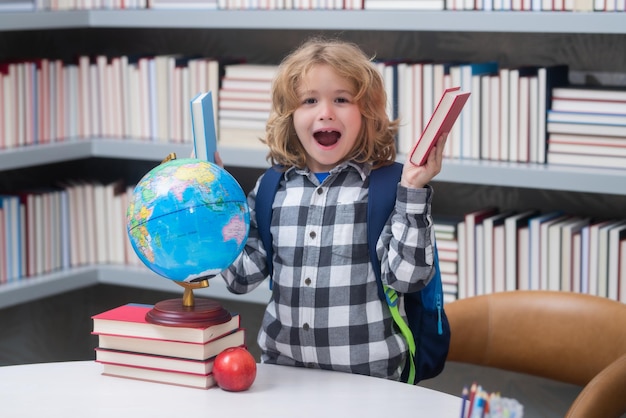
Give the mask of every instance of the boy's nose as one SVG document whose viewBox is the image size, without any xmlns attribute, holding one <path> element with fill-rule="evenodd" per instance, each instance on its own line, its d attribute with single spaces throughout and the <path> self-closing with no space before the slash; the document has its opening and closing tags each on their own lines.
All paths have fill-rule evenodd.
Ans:
<svg viewBox="0 0 626 418">
<path fill-rule="evenodd" d="M 325 102 L 321 104 L 320 108 L 319 119 L 322 120 L 333 120 L 334 118 L 334 111 L 331 103 L 325 103 Z"/>
</svg>

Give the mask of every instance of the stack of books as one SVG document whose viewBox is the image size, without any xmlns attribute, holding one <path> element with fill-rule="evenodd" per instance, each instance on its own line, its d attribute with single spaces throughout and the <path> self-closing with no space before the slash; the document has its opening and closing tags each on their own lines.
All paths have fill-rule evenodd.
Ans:
<svg viewBox="0 0 626 418">
<path fill-rule="evenodd" d="M 165 326 L 148 323 L 145 319 L 146 313 L 152 309 L 153 305 L 127 304 L 93 316 L 93 334 L 98 336 L 99 344 L 95 349 L 97 362 L 103 364 L 103 375 L 113 376 L 206 389 L 216 385 L 211 371 L 215 356 L 225 349 L 231 347 L 243 346 L 245 342 L 244 330 L 240 326 L 240 316 L 233 313 L 231 319 L 224 323 L 203 328 Z"/>
<path fill-rule="evenodd" d="M 439 259 L 439 265 L 442 282 L 444 299 L 444 303 L 452 302 L 458 298 L 458 261 L 459 263 L 458 252 L 459 248 L 458 241 L 458 225 L 461 221 L 455 217 L 443 217 L 439 216 L 434 218 L 434 228 Z"/>
<path fill-rule="evenodd" d="M 552 107 L 548 115 L 548 122 L 547 127 L 549 135 L 548 148 L 548 162 L 559 164 L 570 164 L 582 166 L 621 168 L 626 167 L 626 90 L 621 88 L 570 86 L 554 89 Z"/>
<path fill-rule="evenodd" d="M 265 126 L 271 110 L 271 85 L 279 66 L 271 65 L 239 64 L 224 65 L 224 74 L 219 95 L 218 113 L 220 142 L 233 146 L 240 145 L 244 147 L 263 146 L 259 139 L 265 137 Z"/>
</svg>

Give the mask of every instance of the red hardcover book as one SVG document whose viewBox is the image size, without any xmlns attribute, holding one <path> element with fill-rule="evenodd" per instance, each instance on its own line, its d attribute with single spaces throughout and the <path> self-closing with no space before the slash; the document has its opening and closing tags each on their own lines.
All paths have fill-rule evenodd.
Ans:
<svg viewBox="0 0 626 418">
<path fill-rule="evenodd" d="M 178 341 L 193 343 L 205 343 L 236 330 L 240 327 L 240 318 L 239 314 L 233 314 L 231 320 L 224 323 L 203 328 L 185 327 L 171 327 L 149 323 L 145 319 L 146 314 L 152 309 L 153 305 L 137 304 L 130 303 L 92 316 L 94 334 L 107 334 L 119 336 Z"/>
<path fill-rule="evenodd" d="M 187 373 L 139 367 L 108 363 L 102 363 L 103 367 L 103 375 L 160 383 L 203 389 L 208 389 L 215 386 L 215 380 L 212 373 L 206 374 Z"/>
<path fill-rule="evenodd" d="M 430 151 L 438 140 L 442 135 L 450 132 L 469 97 L 471 93 L 460 90 L 460 87 L 452 87 L 445 90 L 430 119 L 420 137 L 409 154 L 410 162 L 416 166 L 420 166 L 424 164 Z"/>
<path fill-rule="evenodd" d="M 241 328 L 237 330 L 204 343 L 195 343 L 158 339 L 140 338 L 106 334 L 98 334 L 99 344 L 99 348 L 114 350 L 182 358 L 193 360 L 206 360 L 217 355 L 225 349 L 232 347 L 245 346 L 245 330 Z"/>
<path fill-rule="evenodd" d="M 112 364 L 133 367 L 137 367 L 171 372 L 199 374 L 206 376 L 212 372 L 215 356 L 205 360 L 195 360 L 166 356 L 153 355 L 137 352 L 132 352 L 108 349 L 98 347 L 95 349 L 96 357 L 96 362 L 107 364 Z"/>
</svg>

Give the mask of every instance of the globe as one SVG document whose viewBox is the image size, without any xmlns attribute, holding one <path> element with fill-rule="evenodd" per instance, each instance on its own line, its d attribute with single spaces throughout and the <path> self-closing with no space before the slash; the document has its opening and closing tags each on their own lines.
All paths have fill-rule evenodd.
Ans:
<svg viewBox="0 0 626 418">
<path fill-rule="evenodd" d="M 246 242 L 249 230 L 249 210 L 244 192 L 234 177 L 217 165 L 201 160 L 188 158 L 170 160 L 155 167 L 144 176 L 136 186 L 130 198 L 127 214 L 127 231 L 133 248 L 140 259 L 151 270 L 168 279 L 179 282 L 192 282 L 214 276 L 227 268 L 241 252 Z"/>
</svg>

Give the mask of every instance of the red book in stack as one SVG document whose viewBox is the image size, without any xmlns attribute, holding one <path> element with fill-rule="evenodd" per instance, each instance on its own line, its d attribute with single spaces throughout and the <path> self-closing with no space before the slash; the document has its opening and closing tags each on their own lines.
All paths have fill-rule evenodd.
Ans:
<svg viewBox="0 0 626 418">
<path fill-rule="evenodd" d="M 152 309 L 153 305 L 135 304 L 127 304 L 93 316 L 93 334 L 98 336 L 99 344 L 96 350 L 96 362 L 103 364 L 103 374 L 107 375 L 137 379 L 206 389 L 215 385 L 212 373 L 212 369 L 214 357 L 226 348 L 245 345 L 245 332 L 240 326 L 240 316 L 234 313 L 228 322 L 204 328 L 164 326 L 150 323 L 145 320 L 146 313 Z"/>
</svg>

